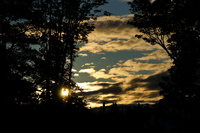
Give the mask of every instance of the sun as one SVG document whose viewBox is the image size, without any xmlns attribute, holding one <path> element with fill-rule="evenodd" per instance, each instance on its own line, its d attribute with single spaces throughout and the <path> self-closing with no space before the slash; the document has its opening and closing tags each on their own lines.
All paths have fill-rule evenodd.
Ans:
<svg viewBox="0 0 200 133">
<path fill-rule="evenodd" d="M 62 90 L 61 94 L 64 96 L 68 96 L 69 92 L 69 90 L 65 88 L 62 88 Z"/>
</svg>

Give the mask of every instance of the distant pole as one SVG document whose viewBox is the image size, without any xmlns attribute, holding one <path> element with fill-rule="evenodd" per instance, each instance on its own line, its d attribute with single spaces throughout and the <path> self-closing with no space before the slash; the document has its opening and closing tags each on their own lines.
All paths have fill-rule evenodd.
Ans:
<svg viewBox="0 0 200 133">
<path fill-rule="evenodd" d="M 103 102 L 103 114 L 105 114 L 105 104 L 107 103 Z"/>
</svg>

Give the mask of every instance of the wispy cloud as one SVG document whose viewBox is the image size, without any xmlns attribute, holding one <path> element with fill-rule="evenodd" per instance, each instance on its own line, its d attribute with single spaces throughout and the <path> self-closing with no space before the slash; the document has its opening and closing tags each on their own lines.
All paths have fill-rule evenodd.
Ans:
<svg viewBox="0 0 200 133">
<path fill-rule="evenodd" d="M 147 70 L 151 71 L 156 70 L 160 70 L 158 71 L 163 70 L 169 69 L 168 68 L 172 65 L 168 64 L 170 65 L 163 63 L 145 63 L 137 62 L 132 60 L 128 60 L 121 65 L 127 67 L 127 70 L 132 71 L 139 72 L 137 71 Z"/>
<path fill-rule="evenodd" d="M 86 63 L 80 67 L 89 66 L 90 66 L 91 69 L 91 65 L 95 65 L 94 64 L 93 62 L 89 63 Z"/>
<path fill-rule="evenodd" d="M 93 68 L 82 69 L 78 72 L 81 73 L 88 73 L 88 74 L 96 79 L 112 79 L 113 81 L 120 82 L 125 81 L 129 81 L 132 76 L 137 75 L 142 75 L 140 74 L 138 74 L 142 71 L 147 71 L 146 74 L 144 72 L 143 75 L 144 75 L 154 74 L 168 70 L 171 66 L 171 62 L 167 61 L 164 61 L 160 63 L 143 63 L 139 61 L 135 61 L 131 59 L 124 61 L 120 61 L 111 68 L 108 70 L 107 70 L 103 68 L 99 70 L 98 71 Z M 89 65 L 92 63 L 88 64 Z M 87 66 L 87 63 L 86 64 Z"/>
<path fill-rule="evenodd" d="M 133 19 L 133 15 L 126 15 L 122 16 L 113 16 L 107 17 L 109 16 L 100 17 L 95 23 L 95 29 L 91 34 L 90 33 L 88 38 L 90 42 L 86 44 L 80 48 L 80 52 L 87 51 L 88 51 L 92 53 L 96 53 L 111 52 L 116 52 L 122 50 L 132 50 L 143 51 L 141 50 L 147 51 L 157 49 L 161 49 L 158 45 L 153 46 L 147 43 L 141 39 L 135 38 L 136 33 L 137 34 L 141 34 L 138 30 L 138 29 L 132 26 L 127 24 L 129 20 Z"/>
<path fill-rule="evenodd" d="M 146 61 L 151 60 L 158 60 L 165 59 L 169 59 L 169 57 L 165 51 L 163 50 L 159 50 L 155 51 L 149 54 L 144 54 L 147 55 L 139 58 L 135 58 L 135 60 L 140 60 L 140 61 L 144 60 L 148 60 Z"/>
<path fill-rule="evenodd" d="M 84 63 L 78 72 L 80 76 L 82 73 L 86 73 L 97 81 L 91 82 L 87 82 L 79 83 L 79 85 L 85 89 L 86 98 L 92 107 L 101 106 L 102 102 L 106 102 L 110 104 L 115 101 L 119 104 L 126 104 L 147 103 L 151 104 L 157 101 L 162 98 L 159 94 L 160 87 L 157 85 L 161 81 L 161 77 L 167 75 L 167 71 L 171 66 L 172 64 L 168 56 L 162 49 L 158 44 L 153 46 L 145 42 L 141 39 L 138 39 L 134 37 L 136 34 L 140 34 L 137 28 L 127 24 L 128 20 L 132 19 L 133 15 L 126 15 L 122 16 L 101 17 L 95 22 L 90 23 L 95 23 L 96 29 L 89 36 L 89 42 L 80 48 L 81 53 L 83 54 L 88 52 L 93 53 L 92 55 L 104 54 L 106 51 L 111 53 L 128 50 L 127 51 L 133 50 L 131 51 L 141 53 L 134 57 L 127 55 L 131 58 L 124 58 L 126 59 L 119 58 L 119 62 L 115 60 L 115 64 L 110 57 L 106 55 L 103 57 L 98 56 L 99 62 L 107 61 L 111 61 L 112 65 L 110 64 L 103 67 L 102 65 L 98 66 L 96 65 L 101 64 L 96 60 L 91 63 Z M 101 81 L 111 81 L 109 82 L 99 82 Z"/>
<path fill-rule="evenodd" d="M 91 42 L 88 43 L 84 45 L 86 46 L 81 47 L 80 50 L 81 51 L 88 51 L 92 53 L 101 54 L 104 52 L 116 52 L 122 50 L 128 50 L 145 51 L 150 51 L 156 49 L 162 49 L 157 45 L 151 46 L 151 45 L 146 43 L 142 40 L 140 39 L 132 38 L 128 40 L 118 40 L 110 41 L 106 43 L 105 42 L 102 44 L 103 43 Z"/>
<path fill-rule="evenodd" d="M 94 68 L 91 68 L 87 69 L 82 69 L 78 72 L 81 73 L 87 73 L 92 74 L 96 72 Z"/>
<path fill-rule="evenodd" d="M 80 53 L 77 55 L 84 57 L 88 56 L 88 54 L 84 53 Z"/>
<path fill-rule="evenodd" d="M 103 60 L 104 60 L 108 59 L 105 57 L 100 58 Z"/>
<path fill-rule="evenodd" d="M 86 93 L 85 94 L 88 101 L 91 105 L 92 107 L 101 106 L 102 102 L 105 102 L 109 104 L 112 104 L 112 102 L 116 102 L 119 104 L 130 104 L 145 103 L 152 104 L 156 102 L 162 98 L 163 97 L 159 95 L 160 88 L 161 89 L 158 84 L 163 79 L 160 77 L 164 77 L 168 74 L 167 70 L 170 68 L 171 64 L 172 63 L 168 60 L 164 60 L 163 62 L 159 63 L 146 63 L 138 61 L 131 59 L 127 60 L 121 60 L 112 67 L 109 70 L 107 67 L 107 70 L 103 68 L 99 70 L 95 70 L 95 68 L 82 69 L 78 72 L 81 73 L 87 73 L 91 76 L 95 78 L 96 80 L 101 79 L 111 79 L 114 81 L 112 82 L 97 82 L 99 81 L 94 82 L 80 83 L 81 86 L 85 89 L 86 89 Z M 144 71 L 145 70 L 151 71 L 151 73 L 141 74 L 140 71 Z"/>
<path fill-rule="evenodd" d="M 78 72 L 81 73 L 86 73 L 91 74 L 89 75 L 97 79 L 103 78 L 104 79 L 108 79 L 114 76 L 110 74 L 106 74 L 105 72 L 106 70 L 105 69 L 101 69 L 98 71 L 97 72 L 94 68 L 91 68 L 87 69 L 82 69 Z"/>
<path fill-rule="evenodd" d="M 128 82 L 127 83 L 121 82 L 117 83 L 109 82 L 98 82 L 82 83 L 83 88 L 86 85 L 90 88 L 94 87 L 96 89 L 88 91 L 85 94 L 89 102 L 92 103 L 93 107 L 98 106 L 99 106 L 104 102 L 108 103 L 116 102 L 119 104 L 135 104 L 140 103 L 149 104 L 153 104 L 162 98 L 163 97 L 159 95 L 160 88 L 161 89 L 158 84 L 161 80 L 161 77 L 165 76 L 169 73 L 165 72 L 162 72 L 157 74 L 146 76 L 137 76 Z"/>
</svg>

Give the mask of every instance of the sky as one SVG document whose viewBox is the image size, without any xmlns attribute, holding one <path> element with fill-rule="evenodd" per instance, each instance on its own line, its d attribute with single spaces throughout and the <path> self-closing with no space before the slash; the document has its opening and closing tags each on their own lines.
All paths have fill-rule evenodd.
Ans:
<svg viewBox="0 0 200 133">
<path fill-rule="evenodd" d="M 93 108 L 102 106 L 103 101 L 108 106 L 115 102 L 119 105 L 147 104 L 154 104 L 163 97 L 159 95 L 160 88 L 158 84 L 163 80 L 161 78 L 168 75 L 167 70 L 172 66 L 172 61 L 159 45 L 152 45 L 147 43 L 140 39 L 135 38 L 135 35 L 140 33 L 137 28 L 136 28 L 126 23 L 134 17 L 129 10 L 129 6 L 127 3 L 128 0 L 108 0 L 109 3 L 101 8 L 105 9 L 113 14 L 110 16 L 105 16 L 99 17 L 95 23 L 95 30 L 89 34 L 88 38 L 89 42 L 80 46 L 79 57 L 77 57 L 73 68 L 74 76 L 73 80 L 82 88 L 84 89 L 84 94 L 85 98 L 89 104 L 89 106 Z"/>
</svg>

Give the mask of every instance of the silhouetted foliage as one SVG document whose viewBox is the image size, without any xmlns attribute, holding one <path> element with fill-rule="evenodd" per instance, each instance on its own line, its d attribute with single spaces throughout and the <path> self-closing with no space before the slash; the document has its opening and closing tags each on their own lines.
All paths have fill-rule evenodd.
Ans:
<svg viewBox="0 0 200 133">
<path fill-rule="evenodd" d="M 199 79 L 200 55 L 198 51 L 200 50 L 200 40 L 199 35 L 200 25 L 199 4 L 197 1 L 193 0 L 134 0 L 128 4 L 131 6 L 131 11 L 134 15 L 133 21 L 130 21 L 129 24 L 131 24 L 139 29 L 141 33 L 140 35 L 136 35 L 137 38 L 142 39 L 149 43 L 153 45 L 157 44 L 161 46 L 173 61 L 172 67 L 168 71 L 170 76 L 166 77 L 163 77 L 163 82 L 159 83 L 162 89 L 159 93 L 165 97 L 159 101 L 159 103 L 155 105 L 150 109 L 149 126 L 147 126 L 147 130 L 152 130 L 155 132 L 192 132 L 197 129 L 197 125 L 199 117 L 199 110 L 200 94 L 199 92 L 200 88 Z M 134 109 L 135 112 L 139 109 Z"/>
<path fill-rule="evenodd" d="M 27 28 L 26 26 L 30 21 L 29 12 L 31 15 L 31 5 L 32 1 L 20 0 L 2 0 L 0 3 L 0 56 L 1 64 L 0 73 L 1 73 L 0 77 L 1 99 L 2 106 L 6 108 L 14 107 L 14 105 L 18 105 L 27 104 L 31 102 L 31 93 L 34 92 L 34 87 L 33 81 L 35 77 L 33 76 L 35 71 L 35 64 L 34 60 L 37 59 L 37 51 L 31 48 L 32 44 L 36 41 L 34 39 L 26 35 Z"/>
<path fill-rule="evenodd" d="M 97 15 L 95 14 L 102 12 L 98 7 L 107 3 L 106 0 L 29 0 L 1 0 L 0 5 L 0 58 L 3 65 L 1 65 L 1 77 L 0 81 L 1 95 L 1 101 L 6 107 L 13 107 L 16 105 L 33 105 L 32 108 L 49 108 L 54 106 L 63 107 L 63 103 L 69 109 L 78 108 L 78 110 L 86 106 L 86 102 L 83 98 L 82 91 L 71 79 L 73 75 L 72 69 L 74 60 L 77 56 L 78 46 L 88 41 L 87 37 L 90 32 L 94 30 L 95 26 L 87 22 L 92 19 L 96 21 Z M 67 98 L 61 97 L 61 88 L 69 89 L 69 94 Z M 108 14 L 108 12 L 104 12 L 104 14 Z"/>
<path fill-rule="evenodd" d="M 84 1 L 76 0 L 72 1 L 68 0 L 39 0 L 34 2 L 34 12 L 40 16 L 39 19 L 35 19 L 33 28 L 40 37 L 39 38 L 41 58 L 39 65 L 41 77 L 40 82 L 37 84 L 44 90 L 43 100 L 46 104 L 50 104 L 52 102 L 65 100 L 72 107 L 80 105 L 81 106 L 86 105 L 86 104 L 80 95 L 82 91 L 71 79 L 73 75 L 72 71 L 73 63 L 75 60 L 77 51 L 79 50 L 78 47 L 81 43 L 87 43 L 87 36 L 90 32 L 94 30 L 94 25 L 89 25 L 88 20 L 92 19 L 96 20 L 96 17 L 93 13 L 97 12 L 97 8 L 107 2 L 104 0 L 93 0 L 95 1 L 85 0 Z M 63 88 L 69 89 L 68 99 L 63 99 L 60 95 L 62 87 Z"/>
<path fill-rule="evenodd" d="M 161 102 L 168 104 L 173 104 L 174 106 L 187 104 L 186 102 L 198 103 L 200 95 L 199 92 L 199 71 L 198 73 L 200 55 L 198 52 L 200 49 L 200 40 L 199 36 L 200 22 L 199 24 L 200 17 L 198 13 L 199 11 L 199 3 L 194 0 L 157 0 L 153 1 L 149 0 L 134 0 L 128 4 L 131 6 L 131 11 L 134 15 L 133 21 L 128 22 L 138 28 L 143 34 L 134 36 L 140 39 L 141 38 L 147 42 L 151 43 L 152 45 L 159 44 L 167 53 L 173 61 L 173 66 L 169 70 L 170 76 L 165 78 L 166 83 L 160 83 L 163 90 L 159 93 L 165 97 Z"/>
</svg>

